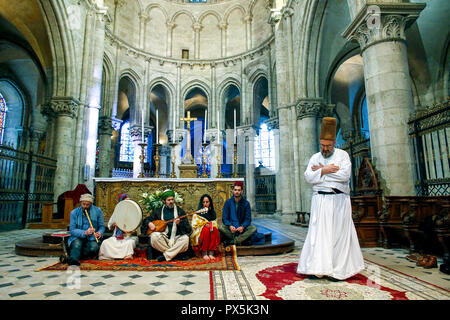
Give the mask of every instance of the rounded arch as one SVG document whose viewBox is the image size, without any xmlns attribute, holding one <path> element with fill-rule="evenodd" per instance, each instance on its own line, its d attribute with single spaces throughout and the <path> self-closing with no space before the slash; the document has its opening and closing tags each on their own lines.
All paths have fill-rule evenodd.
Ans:
<svg viewBox="0 0 450 320">
<path fill-rule="evenodd" d="M 4 130 L 2 136 L 2 142 L 9 144 L 16 148 L 21 145 L 27 137 L 20 137 L 20 128 L 24 129 L 29 127 L 30 109 L 26 95 L 19 85 L 12 79 L 4 77 L 0 77 L 0 92 L 6 104 L 7 109 L 6 113 L 6 117 L 4 125 Z"/>
<path fill-rule="evenodd" d="M 232 6 L 225 11 L 224 17 L 224 21 L 227 23 L 229 22 L 229 18 L 231 13 L 235 10 L 237 10 L 241 11 L 241 12 L 244 17 L 247 15 L 247 11 L 242 5 L 238 4 Z"/>
<path fill-rule="evenodd" d="M 251 113 L 253 118 L 250 122 L 259 127 L 261 122 L 261 118 L 266 119 L 270 118 L 270 113 L 268 101 L 269 89 L 269 78 L 262 71 L 254 77 L 254 81 L 251 82 L 252 87 L 252 100 L 250 104 L 251 108 Z"/>
<path fill-rule="evenodd" d="M 340 66 L 348 59 L 361 53 L 359 46 L 355 47 L 344 47 L 341 51 L 335 58 L 329 69 L 325 82 L 324 89 L 320 96 L 324 97 L 327 104 L 331 104 L 331 98 L 332 82 L 335 75 Z"/>
<path fill-rule="evenodd" d="M 176 19 L 180 16 L 184 14 L 188 16 L 191 20 L 191 21 L 193 25 L 196 21 L 196 20 L 192 13 L 189 11 L 183 9 L 183 10 L 178 11 L 171 17 L 170 22 L 171 23 L 175 23 Z"/>
<path fill-rule="evenodd" d="M 150 15 L 152 10 L 160 10 L 165 18 L 166 23 L 168 20 L 169 22 L 169 16 L 166 9 L 162 6 L 159 4 L 154 3 L 149 5 L 148 5 L 146 9 L 145 8 L 145 13 L 148 15 Z"/>
<path fill-rule="evenodd" d="M 198 22 L 201 23 L 206 17 L 211 15 L 215 17 L 217 17 L 216 18 L 219 24 L 222 20 L 222 18 L 219 13 L 213 10 L 208 10 L 204 12 L 198 17 Z"/>
</svg>

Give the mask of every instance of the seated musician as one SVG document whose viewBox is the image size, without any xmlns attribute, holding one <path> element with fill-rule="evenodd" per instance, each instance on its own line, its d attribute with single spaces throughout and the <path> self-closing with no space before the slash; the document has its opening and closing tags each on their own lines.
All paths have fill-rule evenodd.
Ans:
<svg viewBox="0 0 450 320">
<path fill-rule="evenodd" d="M 71 234 L 68 240 L 68 244 L 70 251 L 68 262 L 69 265 L 80 265 L 79 261 L 81 256 L 91 258 L 97 255 L 99 248 L 98 242 L 101 238 L 105 229 L 103 219 L 103 214 L 100 208 L 93 205 L 94 197 L 90 194 L 83 194 L 80 198 L 80 206 L 71 211 L 70 220 L 70 225 L 69 230 Z M 88 215 L 84 212 L 87 211 Z"/>
<path fill-rule="evenodd" d="M 243 183 L 239 181 L 235 182 L 232 190 L 233 196 L 229 199 L 227 199 L 224 205 L 223 210 L 222 224 L 220 224 L 219 229 L 221 237 L 224 241 L 225 245 L 233 244 L 236 245 L 240 245 L 251 237 L 257 230 L 256 226 L 251 225 L 251 209 L 250 204 L 242 195 L 243 187 Z"/>
<path fill-rule="evenodd" d="M 189 237 L 192 231 L 190 224 L 188 219 L 182 219 L 176 218 L 185 214 L 184 210 L 177 206 L 174 200 L 175 192 L 171 190 L 166 190 L 162 193 L 161 197 L 163 204 L 162 208 L 153 210 L 149 216 L 143 220 L 141 227 L 141 232 L 146 235 L 149 228 L 153 232 L 157 227 L 151 222 L 158 220 L 165 220 L 176 219 L 172 222 L 168 223 L 168 224 L 164 231 L 160 232 L 155 231 L 150 234 L 150 246 L 161 252 L 161 256 L 157 257 L 157 261 L 169 261 L 173 259 L 179 254 L 187 251 L 189 247 Z M 147 259 L 151 258 L 151 247 L 147 252 Z"/>
<path fill-rule="evenodd" d="M 132 237 L 128 234 L 124 233 L 121 229 L 117 227 L 115 216 L 113 213 L 108 223 L 108 230 L 114 228 L 113 236 L 107 239 L 102 242 L 99 252 L 99 260 L 108 259 L 131 259 L 133 256 L 135 246 L 136 248 L 138 237 Z M 119 202 L 128 198 L 128 194 L 122 194 L 118 197 Z"/>
<path fill-rule="evenodd" d="M 218 248 L 220 241 L 220 236 L 216 219 L 217 218 L 212 199 L 208 194 L 203 194 L 200 199 L 197 209 L 208 208 L 208 212 L 193 214 L 192 223 L 193 232 L 191 236 L 191 245 L 195 252 L 199 250 L 204 260 L 211 260 L 215 259 L 214 253 Z"/>
</svg>

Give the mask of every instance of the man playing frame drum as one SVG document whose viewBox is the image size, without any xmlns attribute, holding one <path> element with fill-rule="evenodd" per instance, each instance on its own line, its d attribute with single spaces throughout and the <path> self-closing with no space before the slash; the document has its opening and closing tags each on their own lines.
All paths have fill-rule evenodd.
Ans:
<svg viewBox="0 0 450 320">
<path fill-rule="evenodd" d="M 128 199 L 128 194 L 121 194 L 119 197 L 119 201 L 108 223 L 108 227 L 110 230 L 114 228 L 113 236 L 105 240 L 104 240 L 100 248 L 99 255 L 99 260 L 108 259 L 131 259 L 138 241 L 138 237 L 130 235 L 140 226 L 142 218 L 142 211 L 139 205 L 131 199 Z"/>
</svg>

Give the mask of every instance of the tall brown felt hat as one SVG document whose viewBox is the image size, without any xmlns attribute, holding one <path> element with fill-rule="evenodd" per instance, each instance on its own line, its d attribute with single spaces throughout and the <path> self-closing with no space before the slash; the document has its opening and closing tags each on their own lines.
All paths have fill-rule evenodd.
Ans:
<svg viewBox="0 0 450 320">
<path fill-rule="evenodd" d="M 330 117 L 324 117 L 322 121 L 320 137 L 320 140 L 335 140 L 336 138 L 336 124 L 337 126 L 336 118 Z"/>
</svg>

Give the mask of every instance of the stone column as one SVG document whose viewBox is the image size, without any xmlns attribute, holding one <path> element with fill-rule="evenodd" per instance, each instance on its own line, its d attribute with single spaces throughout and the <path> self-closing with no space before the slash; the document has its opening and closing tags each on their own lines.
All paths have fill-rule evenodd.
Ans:
<svg viewBox="0 0 450 320">
<path fill-rule="evenodd" d="M 276 194 L 276 214 L 279 215 L 281 214 L 281 209 L 282 205 L 283 197 L 281 193 L 281 181 L 280 158 L 280 137 L 279 122 L 277 117 L 275 118 L 271 118 L 268 120 L 266 122 L 268 126 L 274 133 L 274 142 L 275 164 Z"/>
<path fill-rule="evenodd" d="M 238 128 L 238 136 L 244 136 L 244 148 L 238 148 L 238 151 L 243 149 L 245 153 L 245 171 L 246 176 L 245 183 L 246 197 L 250 204 L 252 209 L 255 210 L 256 207 L 255 196 L 256 191 L 255 186 L 255 182 L 254 173 L 255 169 L 254 148 L 254 138 L 256 134 L 256 129 L 252 126 L 247 126 Z"/>
<path fill-rule="evenodd" d="M 360 43 L 364 67 L 365 84 L 370 131 L 372 159 L 376 168 L 380 174 L 381 186 L 385 191 L 385 195 L 414 195 L 413 160 L 409 140 L 407 123 L 410 113 L 414 108 L 410 80 L 405 39 L 405 30 L 407 26 L 415 21 L 426 4 L 401 3 L 393 4 L 379 3 L 375 15 L 370 11 L 368 5 L 364 6 L 343 34 L 347 40 L 356 40 Z"/>
<path fill-rule="evenodd" d="M 246 29 L 246 49 L 249 50 L 252 48 L 252 28 L 251 30 L 252 24 L 252 15 L 248 15 L 244 18 Z"/>
<path fill-rule="evenodd" d="M 150 20 L 148 14 L 144 13 L 140 13 L 142 14 L 139 14 L 140 24 L 139 44 L 140 49 L 144 49 L 145 39 L 145 30 L 147 22 Z"/>
<path fill-rule="evenodd" d="M 318 140 L 316 124 L 316 118 L 322 106 L 322 100 L 314 98 L 302 98 L 297 101 L 296 108 L 297 124 L 299 139 L 299 147 L 300 191 L 302 202 L 301 211 L 306 212 L 310 212 L 312 192 L 312 186 L 306 181 L 304 176 L 310 157 L 318 151 L 317 148 Z"/>
<path fill-rule="evenodd" d="M 170 173 L 171 167 L 171 147 L 167 145 L 163 145 L 159 147 L 160 162 L 159 167 L 159 174 L 165 175 L 168 177 Z"/>
<path fill-rule="evenodd" d="M 89 79 L 86 98 L 87 105 L 85 117 L 86 126 L 85 141 L 85 162 L 80 164 L 85 167 L 86 173 L 84 177 L 86 185 L 90 190 L 94 190 L 94 183 L 93 178 L 95 175 L 95 168 L 98 132 L 98 125 L 100 109 L 102 78 L 104 51 L 105 27 L 107 16 L 107 8 L 96 8 L 94 13 L 95 15 L 95 25 L 94 32 L 92 35 L 93 40 L 92 43 L 94 47 L 92 48 L 90 58 L 92 62 L 92 66 L 87 75 L 88 79 Z"/>
<path fill-rule="evenodd" d="M 173 30 L 175 26 L 176 25 L 172 22 L 167 22 L 166 24 L 167 30 L 166 41 L 167 45 L 166 49 L 166 53 L 168 57 L 172 57 L 172 40 Z"/>
<path fill-rule="evenodd" d="M 222 21 L 219 25 L 219 27 L 221 31 L 221 56 L 222 58 L 226 56 L 227 52 L 227 31 L 228 23 L 227 25 L 226 21 Z"/>
<path fill-rule="evenodd" d="M 192 27 L 194 31 L 195 36 L 194 41 L 194 57 L 195 59 L 199 59 L 200 53 L 200 32 L 202 28 L 202 26 L 200 23 L 196 22 L 197 23 L 194 23 Z"/>
<path fill-rule="evenodd" d="M 281 217 L 283 222 L 291 222 L 290 220 L 295 212 L 295 198 L 296 200 L 295 192 L 300 192 L 295 189 L 292 167 L 292 162 L 291 158 L 293 150 L 292 149 L 292 144 L 289 138 L 285 138 L 291 136 L 291 131 L 290 120 L 291 116 L 290 105 L 283 105 L 278 108 L 279 118 L 279 125 L 280 143 L 279 147 L 280 171 L 280 180 L 277 180 L 277 184 L 280 184 L 279 189 L 284 199 L 281 204 Z"/>
<path fill-rule="evenodd" d="M 74 141 L 73 128 L 79 105 L 79 101 L 71 97 L 54 97 L 51 99 L 50 106 L 51 110 L 56 114 L 56 127 L 55 150 L 55 156 L 57 160 L 57 166 L 54 181 L 54 201 L 56 201 L 59 195 L 64 192 L 72 189 L 72 180 L 73 152 L 74 150 L 73 145 Z"/>
<path fill-rule="evenodd" d="M 111 171 L 112 169 L 110 165 L 111 161 L 111 138 L 113 129 L 112 124 L 112 119 L 106 116 L 102 116 L 99 120 L 98 134 L 99 154 L 99 177 L 111 177 Z"/>
</svg>

